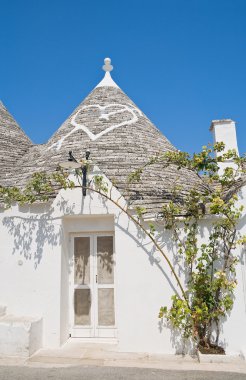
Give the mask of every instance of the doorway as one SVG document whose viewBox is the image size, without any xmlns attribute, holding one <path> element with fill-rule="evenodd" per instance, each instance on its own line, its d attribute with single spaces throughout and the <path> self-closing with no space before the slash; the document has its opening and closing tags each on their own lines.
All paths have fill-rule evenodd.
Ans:
<svg viewBox="0 0 246 380">
<path fill-rule="evenodd" d="M 115 268 L 114 235 L 111 233 L 88 233 L 86 234 L 79 234 L 72 237 L 72 267 L 70 281 L 71 317 L 70 315 L 71 325 L 71 337 L 98 338 L 112 338 L 116 337 L 115 315 Z"/>
</svg>

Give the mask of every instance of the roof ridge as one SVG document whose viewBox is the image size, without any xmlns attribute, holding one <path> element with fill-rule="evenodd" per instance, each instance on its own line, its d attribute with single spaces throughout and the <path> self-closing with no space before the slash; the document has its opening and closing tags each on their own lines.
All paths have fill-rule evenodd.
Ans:
<svg viewBox="0 0 246 380">
<path fill-rule="evenodd" d="M 1 99 L 0 102 L 0 106 L 6 110 L 6 108 L 3 102 L 2 101 Z"/>
</svg>

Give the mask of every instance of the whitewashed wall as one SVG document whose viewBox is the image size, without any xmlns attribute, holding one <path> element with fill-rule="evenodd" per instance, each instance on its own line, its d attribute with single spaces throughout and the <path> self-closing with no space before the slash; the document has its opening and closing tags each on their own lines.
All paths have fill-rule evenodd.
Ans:
<svg viewBox="0 0 246 380">
<path fill-rule="evenodd" d="M 115 231 L 116 264 L 116 309 L 119 349 L 123 351 L 131 351 L 165 353 L 177 352 L 177 347 L 174 343 L 175 335 L 157 319 L 160 306 L 170 304 L 170 297 L 177 288 L 169 269 L 160 254 L 155 252 L 150 242 L 124 214 L 120 213 L 118 208 L 94 193 L 90 193 L 83 199 L 80 189 L 62 191 L 52 204 L 45 206 L 37 205 L 21 207 L 15 206 L 0 214 L 0 305 L 6 305 L 10 314 L 18 315 L 43 316 L 43 343 L 45 347 L 57 347 L 68 339 L 69 333 L 69 309 L 71 305 L 69 298 L 69 278 L 71 254 L 69 240 L 72 233 L 80 232 Z M 238 266 L 238 283 L 235 305 L 230 317 L 224 324 L 221 340 L 229 354 L 246 350 L 246 298 L 245 265 L 241 262 Z M 160 224 L 156 226 L 161 242 L 173 262 L 172 248 L 169 235 Z M 239 228 L 246 234 L 245 216 Z M 210 222 L 204 221 L 203 226 L 204 238 L 206 238 L 206 229 Z M 243 189 L 241 203 L 246 201 L 246 189 Z M 179 273 L 182 279 L 182 267 Z"/>
<path fill-rule="evenodd" d="M 53 218 L 48 209 L 46 210 L 47 214 L 43 214 L 44 207 L 34 206 L 32 207 L 14 207 L 1 214 L 0 231 L 0 305 L 7 305 L 7 313 L 19 316 L 42 316 L 44 319 L 44 345 L 55 346 L 59 344 L 59 335 L 57 332 L 57 327 L 60 323 L 60 314 L 58 311 L 60 307 L 61 247 L 60 249 L 61 233 L 61 219 Z"/>
</svg>

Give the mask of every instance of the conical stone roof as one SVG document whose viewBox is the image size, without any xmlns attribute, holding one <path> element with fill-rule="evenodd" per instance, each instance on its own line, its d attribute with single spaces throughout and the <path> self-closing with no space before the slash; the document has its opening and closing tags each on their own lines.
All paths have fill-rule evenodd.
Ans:
<svg viewBox="0 0 246 380">
<path fill-rule="evenodd" d="M 50 172 L 54 171 L 59 163 L 66 159 L 69 151 L 72 150 L 74 156 L 79 160 L 84 158 L 86 149 L 90 151 L 90 158 L 109 179 L 115 183 L 121 193 L 127 198 L 131 204 L 145 207 L 150 214 L 156 213 L 161 210 L 161 206 L 171 198 L 174 186 L 181 185 L 180 197 L 182 198 L 193 186 L 202 186 L 202 181 L 191 171 L 184 169 L 178 170 L 173 166 L 166 167 L 163 163 L 152 165 L 144 170 L 141 183 L 133 183 L 129 189 L 127 184 L 129 174 L 146 164 L 151 157 L 163 152 L 177 150 L 168 140 L 113 81 L 108 70 L 106 70 L 105 78 L 98 85 L 74 111 L 45 145 L 32 147 L 19 163 L 20 169 L 19 174 L 15 174 L 15 183 L 22 186 L 35 171 L 42 170 Z M 106 61 L 105 67 L 110 66 L 110 62 Z"/>
<path fill-rule="evenodd" d="M 10 172 L 13 167 L 17 165 L 19 160 L 26 154 L 28 150 L 32 145 L 32 143 L 17 123 L 13 117 L 8 111 L 0 100 L 0 182 L 3 178 L 5 180 L 9 178 Z"/>
</svg>

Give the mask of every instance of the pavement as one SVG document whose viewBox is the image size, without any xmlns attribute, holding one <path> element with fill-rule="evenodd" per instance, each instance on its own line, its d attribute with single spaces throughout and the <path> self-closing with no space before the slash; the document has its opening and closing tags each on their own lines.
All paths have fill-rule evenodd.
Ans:
<svg viewBox="0 0 246 380">
<path fill-rule="evenodd" d="M 246 374 L 246 361 L 241 356 L 213 355 L 202 355 L 200 363 L 196 357 L 177 355 L 162 355 L 143 353 L 139 353 L 119 352 L 117 344 L 101 343 L 90 343 L 78 338 L 72 338 L 60 348 L 56 349 L 41 349 L 29 358 L 12 357 L 4 358 L 0 358 L 0 368 L 7 368 L 15 366 L 29 368 L 56 368 L 79 367 L 122 368 L 131 368 L 159 370 L 174 371 L 207 371 Z"/>
<path fill-rule="evenodd" d="M 58 367 L 49 368 L 17 367 L 10 366 L 8 367 L 0 367 L 0 380 L 45 380 L 43 379 L 52 380 L 84 380 L 246 380 L 246 374 L 226 372 L 189 371 L 165 370 L 155 369 L 135 368 L 113 367 L 93 367 L 91 366 L 85 367 L 56 368 Z"/>
</svg>

